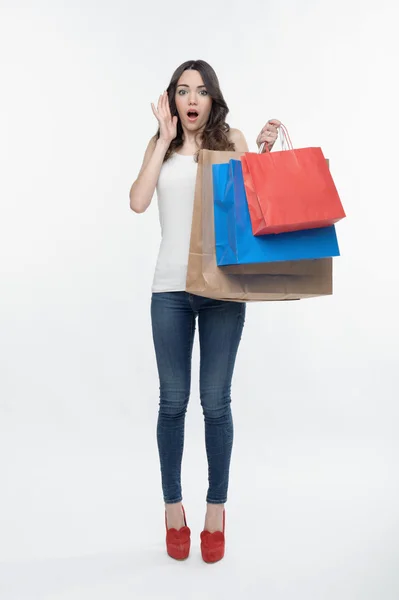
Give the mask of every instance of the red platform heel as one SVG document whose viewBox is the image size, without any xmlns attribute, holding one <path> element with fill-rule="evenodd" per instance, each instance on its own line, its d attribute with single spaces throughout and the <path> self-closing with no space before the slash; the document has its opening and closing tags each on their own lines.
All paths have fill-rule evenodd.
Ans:
<svg viewBox="0 0 399 600">
<path fill-rule="evenodd" d="M 185 560 L 189 555 L 191 538 L 190 540 L 191 533 L 190 529 L 187 525 L 184 507 L 182 506 L 184 521 L 185 525 L 178 530 L 175 528 L 168 529 L 167 524 L 167 520 L 166 509 L 165 512 L 166 540 L 167 551 L 168 555 L 177 560 Z"/>
<path fill-rule="evenodd" d="M 216 562 L 220 560 L 224 557 L 225 549 L 225 508 L 223 511 L 223 531 L 216 531 L 211 533 L 207 530 L 203 530 L 200 535 L 201 543 L 201 552 L 203 560 L 208 563 Z"/>
</svg>

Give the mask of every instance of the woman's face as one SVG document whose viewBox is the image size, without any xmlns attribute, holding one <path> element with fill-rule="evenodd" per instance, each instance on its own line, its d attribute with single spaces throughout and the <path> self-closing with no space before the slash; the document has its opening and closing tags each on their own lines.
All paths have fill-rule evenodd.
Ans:
<svg viewBox="0 0 399 600">
<path fill-rule="evenodd" d="M 199 72 L 195 70 L 186 70 L 179 79 L 176 90 L 175 102 L 182 125 L 189 131 L 195 132 L 204 128 L 208 120 L 211 110 L 212 102 L 205 85 Z"/>
</svg>

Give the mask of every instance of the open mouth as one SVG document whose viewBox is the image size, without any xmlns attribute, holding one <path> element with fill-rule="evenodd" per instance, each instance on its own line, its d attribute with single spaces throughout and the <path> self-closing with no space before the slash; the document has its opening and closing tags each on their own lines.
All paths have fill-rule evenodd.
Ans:
<svg viewBox="0 0 399 600">
<path fill-rule="evenodd" d="M 191 110 L 187 112 L 187 116 L 189 121 L 194 122 L 198 119 L 199 115 L 197 111 L 193 110 Z"/>
</svg>

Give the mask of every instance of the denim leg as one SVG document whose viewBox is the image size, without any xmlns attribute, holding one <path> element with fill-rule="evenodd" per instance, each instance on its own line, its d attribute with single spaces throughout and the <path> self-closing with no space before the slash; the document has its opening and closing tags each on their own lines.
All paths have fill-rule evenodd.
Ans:
<svg viewBox="0 0 399 600">
<path fill-rule="evenodd" d="M 200 365 L 200 398 L 203 411 L 205 428 L 205 441 L 208 464 L 208 479 L 209 485 L 206 499 L 207 503 L 224 504 L 227 500 L 230 462 L 233 443 L 233 422 L 231 408 L 231 385 L 236 356 L 242 334 L 245 318 L 246 307 L 245 303 L 241 303 L 203 299 L 199 309 Z"/>
<path fill-rule="evenodd" d="M 160 397 L 157 427 L 157 440 L 160 462 L 163 495 L 165 503 L 173 503 L 182 501 L 181 470 L 184 442 L 185 418 L 190 394 L 192 349 L 195 330 L 195 317 L 186 292 L 167 292 L 165 293 L 153 293 L 151 303 L 152 330 L 160 383 Z"/>
</svg>

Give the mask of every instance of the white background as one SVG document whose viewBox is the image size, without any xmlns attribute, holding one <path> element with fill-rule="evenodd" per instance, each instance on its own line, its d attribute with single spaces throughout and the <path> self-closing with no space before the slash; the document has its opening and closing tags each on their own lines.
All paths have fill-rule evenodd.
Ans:
<svg viewBox="0 0 399 600">
<path fill-rule="evenodd" d="M 318 0 L 163 2 L 102 1 L 86 0 L 19 2 L 2 0 L 0 18 L 1 93 L 0 350 L 0 593 L 2 600 L 166 598 L 269 598 L 273 600 L 393 600 L 399 598 L 398 359 L 398 99 L 394 86 L 397 73 L 399 11 L 395 1 Z M 166 556 L 163 503 L 155 432 L 159 393 L 149 314 L 150 290 L 160 237 L 156 201 L 143 216 L 130 212 L 128 191 L 140 167 L 145 146 L 157 127 L 149 105 L 166 87 L 175 68 L 184 61 L 200 58 L 214 65 L 230 110 L 227 122 L 243 131 L 253 151 L 259 130 L 269 118 L 277 117 L 287 125 L 295 147 L 319 144 L 327 156 L 348 217 L 337 226 L 342 256 L 335 260 L 333 297 L 296 302 L 250 304 L 234 377 L 232 403 L 235 433 L 226 516 L 226 558 L 217 565 L 205 565 L 199 554 L 199 534 L 204 524 L 207 472 L 202 414 L 198 392 L 198 340 L 194 349 L 192 394 L 187 415 L 183 476 L 184 504 L 193 539 L 190 559 L 180 564 Z"/>
</svg>

